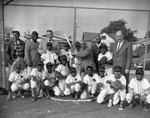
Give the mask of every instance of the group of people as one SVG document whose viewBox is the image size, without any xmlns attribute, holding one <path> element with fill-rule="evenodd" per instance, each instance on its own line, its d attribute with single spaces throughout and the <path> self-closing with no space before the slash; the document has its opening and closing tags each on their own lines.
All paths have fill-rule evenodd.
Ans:
<svg viewBox="0 0 150 118">
<path fill-rule="evenodd" d="M 91 101 L 96 101 L 100 104 L 106 102 L 108 98 L 108 107 L 111 107 L 116 104 L 120 103 L 119 110 L 123 110 L 125 107 L 125 100 L 132 108 L 136 100 L 139 102 L 147 112 L 147 105 L 150 104 L 150 84 L 148 80 L 144 78 L 144 71 L 140 68 L 136 70 L 135 77 L 129 81 L 129 74 L 131 66 L 133 52 L 132 48 L 132 44 L 124 39 L 123 31 L 117 31 L 116 34 L 117 43 L 115 43 L 112 47 L 109 47 L 105 44 L 101 43 L 101 37 L 97 36 L 92 44 L 88 44 L 84 41 L 78 42 L 75 43 L 75 49 L 71 50 L 69 49 L 69 45 L 65 43 L 64 49 L 60 49 L 60 48 L 57 42 L 53 40 L 53 30 L 47 30 L 47 39 L 44 39 L 39 42 L 37 41 L 38 37 L 38 33 L 35 31 L 32 32 L 31 37 L 26 43 L 19 39 L 20 33 L 17 31 L 13 31 L 13 39 L 9 41 L 9 42 L 6 48 L 6 56 L 9 61 L 10 67 L 10 75 L 8 79 L 9 83 L 9 92 L 8 101 L 11 98 L 15 98 L 18 91 L 20 90 L 21 98 L 25 98 L 25 91 L 31 90 L 32 97 L 32 101 L 36 101 L 39 98 L 44 96 L 48 99 L 50 99 L 53 93 L 56 96 L 70 96 L 74 99 L 85 99 L 90 98 Z"/>
</svg>

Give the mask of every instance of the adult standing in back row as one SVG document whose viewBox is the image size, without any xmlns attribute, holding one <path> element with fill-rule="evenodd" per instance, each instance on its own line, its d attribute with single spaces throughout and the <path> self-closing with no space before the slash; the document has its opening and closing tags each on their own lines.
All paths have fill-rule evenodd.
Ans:
<svg viewBox="0 0 150 118">
<path fill-rule="evenodd" d="M 47 49 L 47 43 L 50 42 L 52 43 L 53 47 L 52 51 L 53 51 L 57 54 L 59 54 L 60 48 L 59 50 L 58 43 L 57 42 L 53 40 L 53 31 L 51 30 L 47 30 L 46 35 L 46 39 L 41 40 L 41 43 L 40 41 L 38 52 L 41 54 L 45 53 Z"/>
<path fill-rule="evenodd" d="M 115 67 L 117 65 L 121 66 L 123 75 L 125 75 L 127 83 L 126 88 L 126 90 L 128 90 L 127 88 L 129 81 L 129 74 L 132 62 L 133 53 L 132 44 L 132 43 L 124 39 L 124 35 L 122 31 L 120 30 L 116 32 L 116 35 L 117 43 L 114 44 L 113 49 L 113 67 Z"/>
</svg>

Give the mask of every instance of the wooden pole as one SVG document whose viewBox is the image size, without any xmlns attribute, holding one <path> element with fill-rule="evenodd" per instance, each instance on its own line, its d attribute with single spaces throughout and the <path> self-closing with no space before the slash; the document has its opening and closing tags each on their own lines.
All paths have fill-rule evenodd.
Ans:
<svg viewBox="0 0 150 118">
<path fill-rule="evenodd" d="M 0 39 L 0 70 L 1 72 L 0 75 L 1 73 L 0 77 L 2 81 L 2 87 L 6 88 L 6 76 L 5 61 L 5 53 L 4 42 L 5 44 L 4 37 L 4 0 L 1 0 L 0 4 L 1 10 L 1 12 L 0 17 L 1 15 L 0 20 L 0 26 L 1 24 L 0 32 L 0 36 L 1 34 Z"/>
</svg>

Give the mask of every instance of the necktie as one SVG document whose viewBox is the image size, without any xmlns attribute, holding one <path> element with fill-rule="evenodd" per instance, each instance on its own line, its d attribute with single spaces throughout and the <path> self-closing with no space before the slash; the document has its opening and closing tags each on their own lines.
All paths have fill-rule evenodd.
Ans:
<svg viewBox="0 0 150 118">
<path fill-rule="evenodd" d="M 119 52 L 120 48 L 121 42 L 118 42 L 117 48 L 117 52 Z"/>
</svg>

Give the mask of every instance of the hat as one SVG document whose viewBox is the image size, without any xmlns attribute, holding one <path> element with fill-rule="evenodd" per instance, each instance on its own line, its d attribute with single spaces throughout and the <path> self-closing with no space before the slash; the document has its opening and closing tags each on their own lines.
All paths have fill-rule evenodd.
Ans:
<svg viewBox="0 0 150 118">
<path fill-rule="evenodd" d="M 106 48 L 104 49 L 108 50 L 107 45 L 102 43 L 99 48 L 101 49 L 102 48 Z"/>
<path fill-rule="evenodd" d="M 105 72 L 105 67 L 104 66 L 100 66 L 98 69 L 99 72 Z"/>
<path fill-rule="evenodd" d="M 136 75 L 139 74 L 144 75 L 144 72 L 142 68 L 138 68 L 136 71 Z"/>
<path fill-rule="evenodd" d="M 40 62 L 36 65 L 39 66 L 43 66 L 43 64 L 44 63 Z"/>
<path fill-rule="evenodd" d="M 114 72 L 121 72 L 122 70 L 122 68 L 118 65 L 114 67 Z"/>
<path fill-rule="evenodd" d="M 77 72 L 76 68 L 72 67 L 70 69 L 70 73 Z"/>
<path fill-rule="evenodd" d="M 15 68 L 17 69 L 21 69 L 21 64 L 20 63 L 16 63 Z"/>
<path fill-rule="evenodd" d="M 62 55 L 61 58 L 61 60 L 67 60 L 67 59 L 66 55 Z"/>
<path fill-rule="evenodd" d="M 51 66 L 52 66 L 52 63 L 50 62 L 49 61 L 46 65 L 46 67 Z"/>
<path fill-rule="evenodd" d="M 52 46 L 52 44 L 53 43 L 49 42 L 48 41 L 47 46 Z"/>
</svg>

